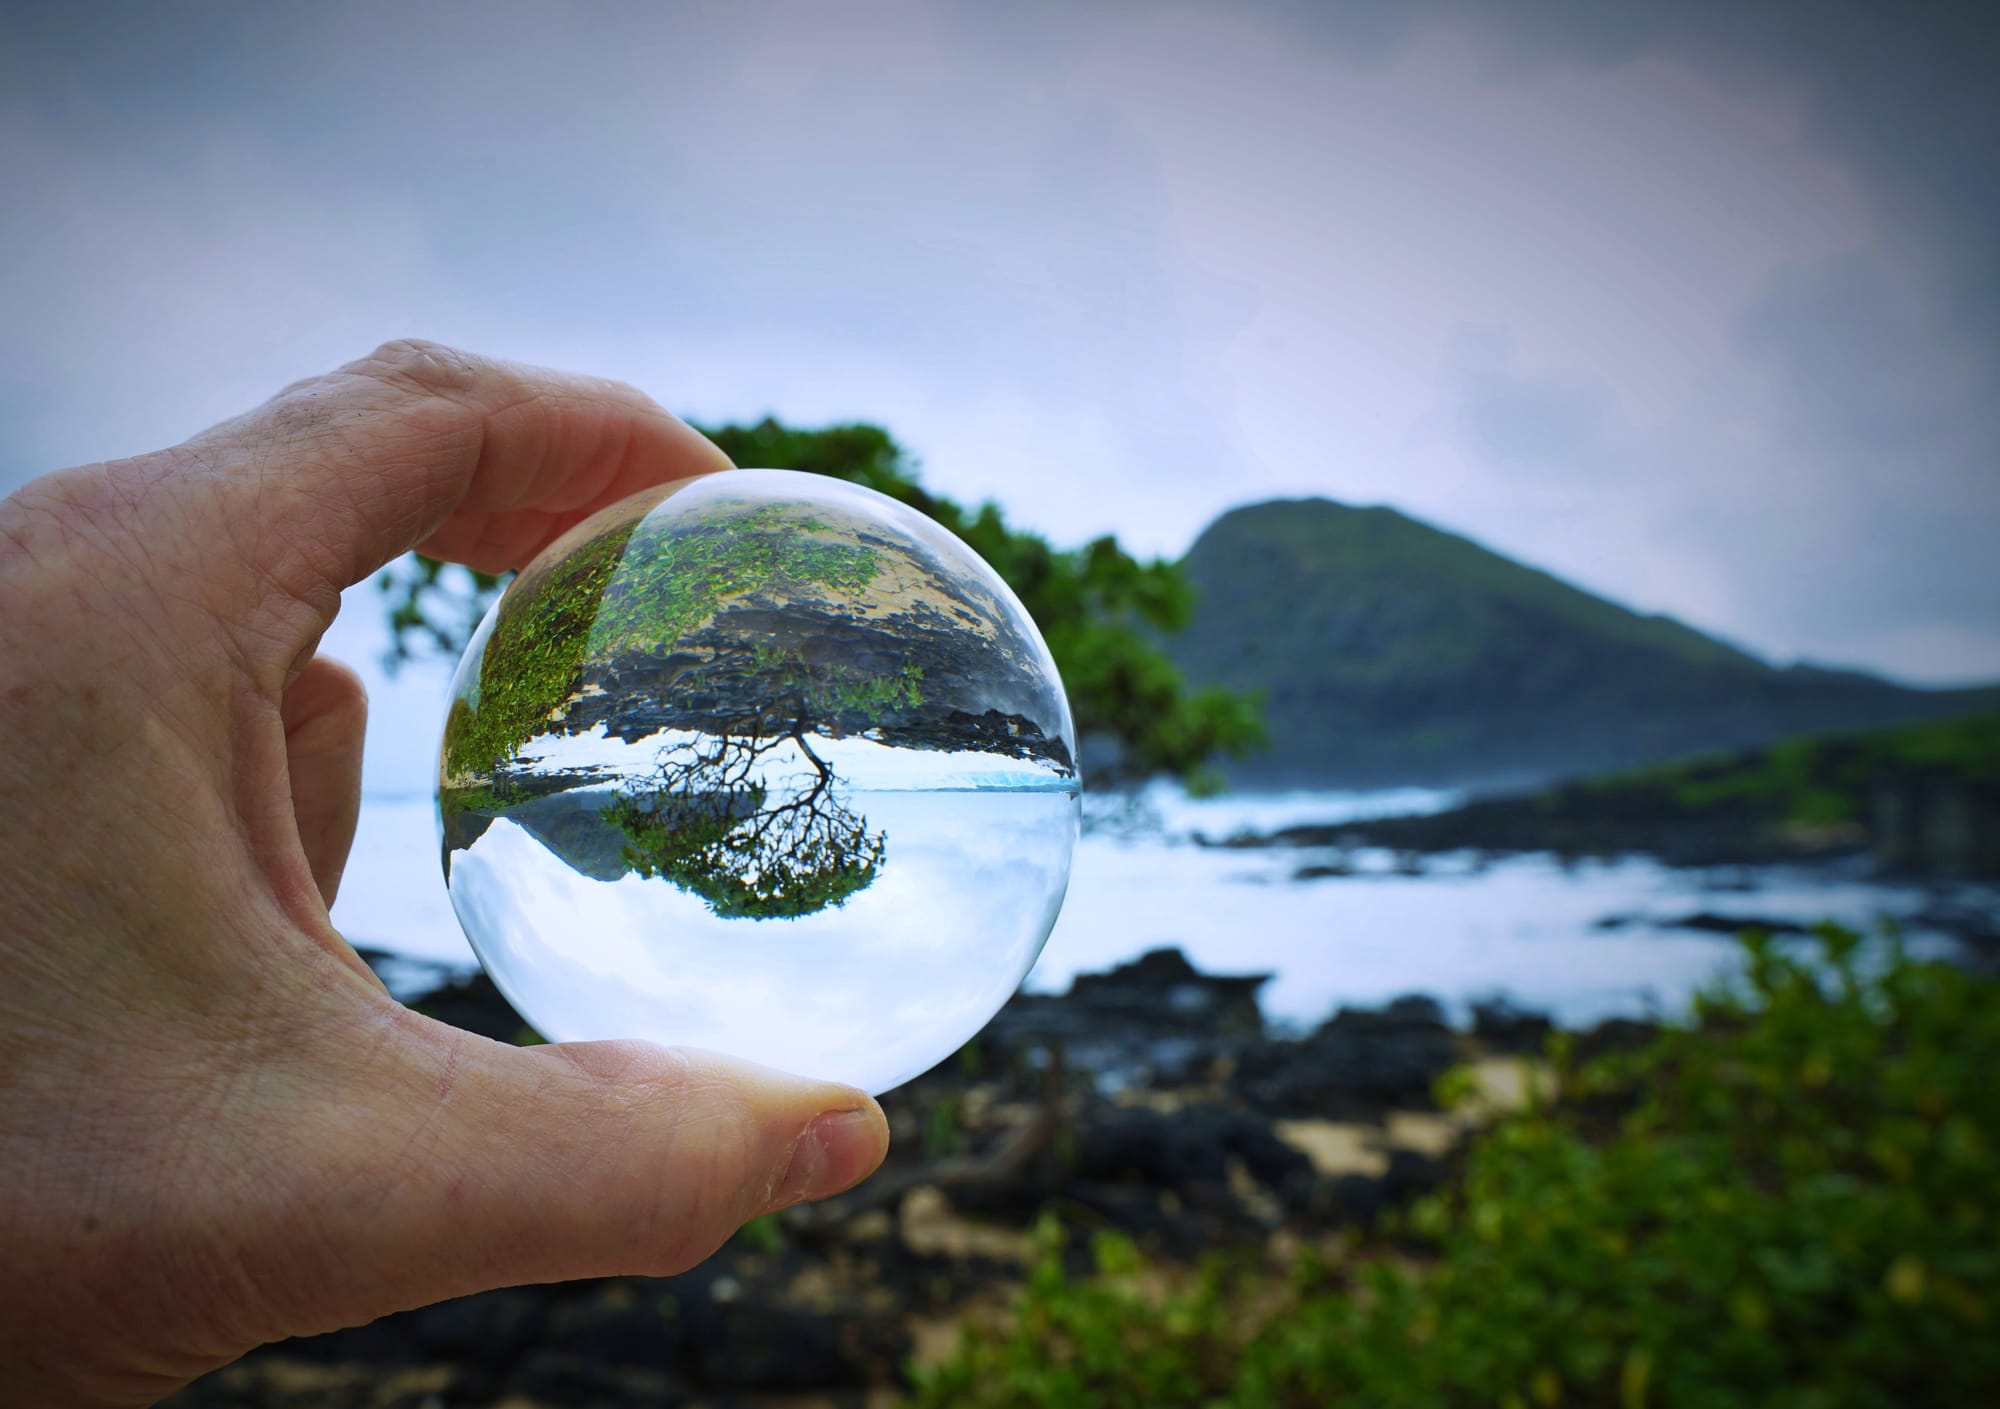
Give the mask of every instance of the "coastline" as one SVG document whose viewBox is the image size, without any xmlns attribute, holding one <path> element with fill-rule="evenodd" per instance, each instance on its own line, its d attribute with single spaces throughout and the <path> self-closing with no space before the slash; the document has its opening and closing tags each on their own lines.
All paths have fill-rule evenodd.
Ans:
<svg viewBox="0 0 2000 1409">
<path fill-rule="evenodd" d="M 550 1409 L 618 1402 L 738 1403 L 745 1396 L 816 1395 L 796 1403 L 886 1403 L 904 1386 L 907 1366 L 947 1355 L 963 1318 L 1004 1303 L 1033 1265 L 1038 1221 L 1051 1210 L 1081 1230 L 1118 1229 L 1166 1264 L 1189 1265 L 1209 1254 L 1328 1247 L 1453 1176 L 1462 1142 L 1489 1115 L 1519 1104 L 1536 1078 L 1548 1017 L 1495 1003 L 1454 1027 L 1435 1000 L 1413 993 L 1380 1008 L 1345 1008 L 1304 1034 L 1273 1031 L 1257 1002 L 1268 975 L 1206 975 L 1169 948 L 1076 981 L 1064 995 L 1021 994 L 955 1056 L 883 1098 L 895 1141 L 883 1170 L 849 1194 L 756 1221 L 703 1266 L 673 1279 L 627 1278 L 500 1291 L 390 1317 L 349 1331 L 266 1347 L 167 1400 L 170 1409 L 346 1404 L 362 1409 L 487 1402 Z M 417 997 L 417 1009 L 500 1041 L 532 1036 L 481 974 Z M 1465 1066 L 1485 1097 L 1472 1112 L 1440 1110 L 1431 1091 L 1439 1076 Z M 1583 1051 L 1631 1044 L 1652 1034 L 1653 1025 L 1618 1019 L 1573 1036 Z"/>
</svg>

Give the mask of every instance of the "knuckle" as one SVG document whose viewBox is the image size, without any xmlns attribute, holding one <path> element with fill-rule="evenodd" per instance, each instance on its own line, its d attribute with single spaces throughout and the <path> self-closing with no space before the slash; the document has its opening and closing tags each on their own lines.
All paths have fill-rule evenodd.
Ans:
<svg viewBox="0 0 2000 1409">
<path fill-rule="evenodd" d="M 398 338 L 385 343 L 350 367 L 351 371 L 430 394 L 452 395 L 472 389 L 490 370 L 490 364 L 475 355 L 434 341 L 416 338 Z"/>
<path fill-rule="evenodd" d="M 329 395 L 337 389 L 325 378 L 315 378 L 293 384 L 264 404 L 256 418 L 253 435 L 246 446 L 257 459 L 294 452 L 325 443 L 337 435 L 341 424 L 337 400 Z"/>
<path fill-rule="evenodd" d="M 240 428 L 253 460 L 267 465 L 305 454 L 355 470 L 380 456 L 399 440 L 462 437 L 468 432 L 464 392 L 478 375 L 475 358 L 441 346 L 407 341 L 386 344 L 373 354 L 329 374 L 294 383 L 264 405 Z"/>
</svg>

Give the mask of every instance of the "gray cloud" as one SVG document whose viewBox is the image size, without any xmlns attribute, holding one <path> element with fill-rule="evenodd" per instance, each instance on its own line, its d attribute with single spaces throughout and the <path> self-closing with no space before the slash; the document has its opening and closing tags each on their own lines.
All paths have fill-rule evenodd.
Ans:
<svg viewBox="0 0 2000 1409">
<path fill-rule="evenodd" d="M 926 386 L 885 397 L 877 387 L 961 373 L 966 402 L 999 388 L 1090 434 L 1112 434 L 1162 480 L 1187 479 L 1227 457 L 1223 417 L 1193 391 L 1209 374 L 1200 344 L 1189 337 L 1170 225 L 1149 147 L 1098 97 L 968 61 L 961 34 L 911 27 L 900 48 L 820 7 L 733 22 L 701 7 L 574 14 L 540 6 L 330 8 L 281 14 L 216 8 L 182 16 L 140 6 L 113 27 L 35 10 L 8 46 L 17 100 L 2 113 L 13 167 L 39 198 L 0 220 L 15 272 L 0 279 L 27 335 L 0 363 L 0 393 L 35 409 L 3 428 L 5 460 L 26 467 L 146 448 L 146 425 L 184 434 L 286 379 L 356 354 L 389 333 L 418 331 L 538 360 L 613 358 L 685 409 L 706 415 L 881 416 L 922 446 L 928 405 L 944 418 L 1005 412 L 940 403 Z M 1042 515 L 1062 514 L 1059 480 L 978 486 Z M 32 377 L 53 378 L 66 394 L 43 400 L 21 390 Z M 210 320 L 231 332 L 188 345 Z"/>
<path fill-rule="evenodd" d="M 404 331 L 633 378 L 698 416 L 880 417 L 899 430 L 951 493 L 992 496 L 1062 538 L 1111 528 L 1170 552 L 1228 503 L 1286 491 L 1393 500 L 1650 608 L 1673 610 L 1775 652 L 1844 656 L 1935 678 L 2000 669 L 2000 575 L 1988 542 L 2000 518 L 2000 97 L 1991 24 L 1972 6 L 1443 0 L 1164 7 L 991 6 L 912 0 L 878 7 L 10 6 L 0 21 L 0 168 L 17 198 L 0 206 L 0 489 L 61 462 L 146 449 Z"/>
<path fill-rule="evenodd" d="M 1691 498 L 1666 510 L 1689 540 L 1729 553 L 1755 636 L 1812 651 L 1865 653 L 1916 674 L 1961 680 L 2000 667 L 2000 558 L 1992 547 L 2000 529 L 2000 83 L 2000 10 L 1981 2 L 1884 5 L 1862 0 L 1692 1 L 1627 6 L 1572 0 L 1356 2 L 1286 8 L 1286 21 L 1350 58 L 1357 28 L 1371 35 L 1368 54 L 1387 63 L 1426 25 L 1448 24 L 1476 32 L 1523 75 L 1575 69 L 1606 72 L 1661 58 L 1684 63 L 1738 90 L 1795 94 L 1805 118 L 1802 137 L 1851 176 L 1875 226 L 1870 247 L 1779 274 L 1742 313 L 1735 328 L 1746 372 L 1768 379 L 1766 449 L 1734 464 L 1735 473 L 1785 480 L 1807 463 L 1813 487 L 1787 508 L 1753 514 Z M 1616 428 L 1574 378 L 1565 396 L 1553 383 L 1527 388 L 1506 368 L 1490 368 L 1459 388 L 1462 430 L 1498 466 L 1584 462 Z"/>
<path fill-rule="evenodd" d="M 1513 336 L 1503 329 L 1466 327 L 1458 330 L 1447 347 L 1441 396 L 1445 420 L 1467 450 L 1488 465 L 1542 476 L 1617 476 L 1624 467 L 1625 451 L 1616 443 L 1622 420 L 1613 392 L 1601 382 L 1573 373 L 1554 373 L 1523 367 Z"/>
<path fill-rule="evenodd" d="M 1860 256 L 1812 270 L 1770 291 L 1744 314 L 1740 336 L 1771 378 L 1789 453 L 1810 461 L 1844 491 L 1800 514 L 1795 523 L 1763 523 L 1731 537 L 1762 537 L 1763 586 L 1802 633 L 1884 637 L 1913 621 L 1976 625 L 2000 621 L 2000 572 L 1994 543 L 2000 519 L 2000 389 L 1989 347 L 1976 345 L 1893 270 Z M 1812 589 L 1799 592 L 1797 568 L 1779 569 L 1776 564 L 1809 551 Z"/>
</svg>

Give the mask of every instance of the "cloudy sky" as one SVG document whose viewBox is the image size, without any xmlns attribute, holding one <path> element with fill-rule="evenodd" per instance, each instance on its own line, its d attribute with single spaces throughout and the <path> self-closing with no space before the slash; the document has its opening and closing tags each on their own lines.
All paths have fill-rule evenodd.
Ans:
<svg viewBox="0 0 2000 1409">
<path fill-rule="evenodd" d="M 928 481 L 1068 540 L 1112 529 L 1143 550 L 1175 554 L 1228 505 L 1300 493 L 1395 505 L 1640 608 L 1670 612 L 1776 657 L 1857 664 L 1937 683 L 2000 675 L 2000 51 L 1974 8 L 1800 0 L 1603 6 L 1588 0 L 1065 4 L 819 3 L 720 5 L 8 5 L 0 44 L 0 492 L 47 468 L 157 447 L 402 333 L 630 379 L 691 418 L 879 419 L 921 456 Z"/>
</svg>

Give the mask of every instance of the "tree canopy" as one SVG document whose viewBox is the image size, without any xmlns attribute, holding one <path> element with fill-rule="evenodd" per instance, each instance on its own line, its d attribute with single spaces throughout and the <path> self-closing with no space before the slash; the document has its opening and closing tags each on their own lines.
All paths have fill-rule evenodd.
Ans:
<svg viewBox="0 0 2000 1409">
<path fill-rule="evenodd" d="M 1009 525 L 1000 507 L 989 501 L 972 510 L 922 488 L 911 459 L 884 428 L 862 422 L 799 430 L 768 418 L 754 424 L 702 428 L 738 464 L 827 475 L 868 487 L 929 516 L 970 545 L 1015 591 L 1040 628 L 1061 673 L 1091 773 L 1100 779 L 1172 774 L 1198 786 L 1211 784 L 1217 758 L 1243 755 L 1265 743 L 1259 699 L 1217 688 L 1192 690 L 1159 643 L 1185 625 L 1193 608 L 1194 592 L 1176 563 L 1134 558 L 1109 535 L 1072 549 L 1056 549 L 1043 536 Z M 398 660 L 430 650 L 460 650 L 501 581 L 414 557 L 389 569 L 383 577 Z"/>
<path fill-rule="evenodd" d="M 618 796 L 605 815 L 627 837 L 621 856 L 633 872 L 645 877 L 660 876 L 705 900 L 722 918 L 797 918 L 837 905 L 874 882 L 886 857 L 887 837 L 841 800 L 837 775 L 813 752 L 804 732 L 773 738 L 754 732 L 708 736 L 667 749 L 646 785 Z M 767 756 L 789 743 L 813 766 L 807 775 L 790 778 L 775 797 L 758 770 Z"/>
</svg>

